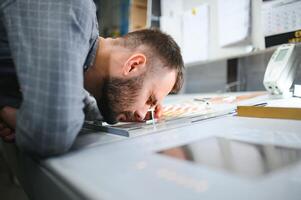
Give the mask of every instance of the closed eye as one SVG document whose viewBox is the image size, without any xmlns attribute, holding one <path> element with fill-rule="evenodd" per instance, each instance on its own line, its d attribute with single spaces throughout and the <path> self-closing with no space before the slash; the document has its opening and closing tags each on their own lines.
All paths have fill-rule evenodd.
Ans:
<svg viewBox="0 0 301 200">
<path fill-rule="evenodd" d="M 158 101 L 157 100 L 152 94 L 147 101 L 146 104 L 151 106 L 152 107 L 156 106 Z"/>
</svg>

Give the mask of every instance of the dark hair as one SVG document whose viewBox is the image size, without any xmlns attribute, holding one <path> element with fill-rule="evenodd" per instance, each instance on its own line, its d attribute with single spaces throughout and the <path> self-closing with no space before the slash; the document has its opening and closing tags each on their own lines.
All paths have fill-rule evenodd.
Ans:
<svg viewBox="0 0 301 200">
<path fill-rule="evenodd" d="M 136 48 L 142 45 L 145 45 L 151 51 L 150 54 L 155 56 L 159 58 L 163 62 L 164 66 L 172 70 L 177 70 L 177 76 L 175 84 L 171 92 L 174 93 L 178 92 L 181 88 L 183 84 L 183 77 L 184 65 L 182 57 L 180 48 L 174 40 L 170 35 L 164 33 L 157 29 L 144 29 L 132 32 L 131 32 L 122 37 L 124 39 L 123 42 L 124 45 L 131 48 Z"/>
</svg>

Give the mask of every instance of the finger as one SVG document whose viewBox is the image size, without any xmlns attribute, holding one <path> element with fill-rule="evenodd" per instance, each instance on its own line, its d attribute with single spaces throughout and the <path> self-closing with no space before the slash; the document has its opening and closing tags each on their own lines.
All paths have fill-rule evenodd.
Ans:
<svg viewBox="0 0 301 200">
<path fill-rule="evenodd" d="M 15 134 L 11 134 L 9 135 L 4 137 L 3 139 L 5 142 L 9 142 L 10 143 L 15 141 Z"/>
<path fill-rule="evenodd" d="M 4 137 L 9 135 L 13 133 L 12 132 L 11 129 L 7 128 L 5 128 L 1 130 L 0 133 L 0 137 Z"/>
<path fill-rule="evenodd" d="M 7 106 L 3 108 L 2 107 L 1 114 L 1 119 L 9 126 L 13 128 L 15 128 L 16 124 L 16 114 L 17 110 L 14 108 Z"/>
<path fill-rule="evenodd" d="M 163 108 L 161 104 L 160 104 L 156 106 L 155 111 L 155 118 L 160 118 L 162 116 L 163 112 Z"/>
</svg>

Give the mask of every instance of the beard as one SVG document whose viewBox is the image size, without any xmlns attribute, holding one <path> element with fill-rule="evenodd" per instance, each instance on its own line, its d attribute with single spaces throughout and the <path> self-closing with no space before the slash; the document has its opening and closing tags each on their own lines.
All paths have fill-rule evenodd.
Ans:
<svg viewBox="0 0 301 200">
<path fill-rule="evenodd" d="M 126 115 L 127 119 L 133 118 L 133 112 L 129 110 L 138 98 L 139 93 L 142 88 L 144 77 L 144 75 L 140 75 L 140 76 L 129 79 L 114 78 L 106 79 L 104 80 L 104 84 L 102 90 L 102 94 L 101 99 L 97 101 L 97 105 L 105 121 L 110 124 L 114 124 L 118 122 L 117 116 L 122 113 Z"/>
</svg>

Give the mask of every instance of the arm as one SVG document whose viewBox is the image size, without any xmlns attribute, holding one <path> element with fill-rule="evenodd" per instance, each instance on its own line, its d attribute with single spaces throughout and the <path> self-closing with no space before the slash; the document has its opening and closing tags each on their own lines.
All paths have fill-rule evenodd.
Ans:
<svg viewBox="0 0 301 200">
<path fill-rule="evenodd" d="M 17 109 L 12 107 L 6 106 L 0 110 L 0 136 L 3 140 L 3 141 L 11 143 L 11 142 L 15 142 L 15 137 L 16 119 L 16 115 Z M 97 104 L 95 98 L 90 95 L 87 91 L 83 91 L 85 92 L 84 104 L 85 104 L 84 110 L 85 116 L 85 120 L 92 121 L 98 120 L 102 120 L 102 117 L 97 106 Z"/>
<path fill-rule="evenodd" d="M 58 154 L 65 152 L 70 148 L 82 125 L 84 119 L 83 106 L 84 95 L 83 92 L 83 64 L 89 49 L 89 32 L 84 31 L 92 29 L 92 19 L 88 18 L 88 6 L 80 5 L 75 6 L 68 1 L 37 1 L 39 0 L 25 1 L 20 0 L 14 2 L 4 10 L 4 19 L 7 31 L 12 54 L 16 67 L 17 73 L 23 96 L 23 101 L 17 114 L 16 131 L 16 141 L 19 148 L 25 151 L 41 156 L 48 156 Z M 81 19 L 77 18 L 79 15 Z"/>
</svg>

